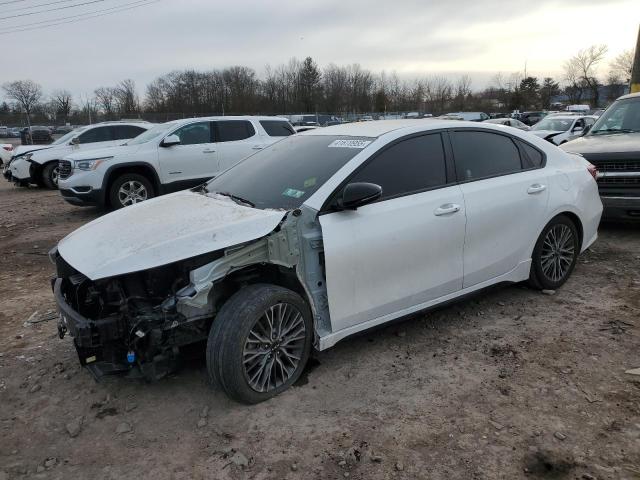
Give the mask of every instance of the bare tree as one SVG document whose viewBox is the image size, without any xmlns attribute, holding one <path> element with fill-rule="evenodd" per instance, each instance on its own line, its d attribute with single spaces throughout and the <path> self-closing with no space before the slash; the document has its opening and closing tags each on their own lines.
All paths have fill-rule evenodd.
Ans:
<svg viewBox="0 0 640 480">
<path fill-rule="evenodd" d="M 593 45 L 585 49 L 581 50 L 573 57 L 566 61 L 564 65 L 565 73 L 565 78 L 570 84 L 572 88 L 580 89 L 581 85 L 591 90 L 594 106 L 597 106 L 599 102 L 599 91 L 600 83 L 597 77 L 597 69 L 599 65 L 604 59 L 608 50 L 606 45 Z"/>
<path fill-rule="evenodd" d="M 70 92 L 66 90 L 57 90 L 52 94 L 51 99 L 52 105 L 56 116 L 62 116 L 64 122 L 66 125 L 67 120 L 70 115 L 72 107 L 72 96 Z"/>
<path fill-rule="evenodd" d="M 38 104 L 42 97 L 42 89 L 40 85 L 30 80 L 20 80 L 4 84 L 3 89 L 8 97 L 16 102 L 24 112 L 26 115 L 29 128 L 31 127 L 31 114 L 33 110 Z"/>
<path fill-rule="evenodd" d="M 630 81 L 632 72 L 635 53 L 633 50 L 626 50 L 621 53 L 617 56 L 614 59 L 609 65 L 612 73 L 616 74 L 618 78 L 622 78 L 627 84 Z"/>
<path fill-rule="evenodd" d="M 118 111 L 122 115 L 138 114 L 139 110 L 139 103 L 134 81 L 130 79 L 127 79 L 120 82 L 114 89 L 114 93 Z"/>
<path fill-rule="evenodd" d="M 96 102 L 95 102 L 105 115 L 107 119 L 111 119 L 115 113 L 116 103 L 116 92 L 114 88 L 110 87 L 98 87 L 94 92 Z"/>
</svg>

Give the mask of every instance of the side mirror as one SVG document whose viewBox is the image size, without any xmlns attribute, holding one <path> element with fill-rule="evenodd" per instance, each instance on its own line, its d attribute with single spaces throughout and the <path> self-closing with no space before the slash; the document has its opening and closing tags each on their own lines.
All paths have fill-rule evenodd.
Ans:
<svg viewBox="0 0 640 480">
<path fill-rule="evenodd" d="M 160 145 L 163 147 L 170 147 L 175 145 L 179 145 L 181 142 L 180 138 L 177 135 L 173 134 L 164 138 Z"/>
<path fill-rule="evenodd" d="M 72 137 L 70 144 L 73 145 L 78 145 L 80 144 L 80 140 L 79 137 L 74 137 L 73 139 Z"/>
<path fill-rule="evenodd" d="M 382 187 L 376 184 L 371 183 L 359 182 L 346 185 L 338 202 L 338 206 L 342 209 L 347 210 L 354 210 L 361 206 L 374 202 L 382 196 Z"/>
</svg>

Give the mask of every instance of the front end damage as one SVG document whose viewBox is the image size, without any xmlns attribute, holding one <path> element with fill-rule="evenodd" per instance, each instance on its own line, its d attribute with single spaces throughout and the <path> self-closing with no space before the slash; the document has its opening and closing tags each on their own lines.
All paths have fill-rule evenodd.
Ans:
<svg viewBox="0 0 640 480">
<path fill-rule="evenodd" d="M 86 366 L 97 379 L 105 374 L 125 373 L 130 376 L 156 380 L 171 372 L 176 367 L 182 348 L 206 340 L 217 313 L 227 299 L 246 284 L 267 281 L 277 283 L 298 291 L 309 299 L 298 274 L 302 268 L 298 244 L 298 233 L 294 216 L 288 216 L 271 234 L 250 242 L 156 268 L 93 281 L 70 266 L 55 248 L 49 256 L 56 265 L 57 275 L 51 282 L 60 313 L 58 331 L 61 339 L 68 333 L 72 337 L 81 365 Z"/>
</svg>

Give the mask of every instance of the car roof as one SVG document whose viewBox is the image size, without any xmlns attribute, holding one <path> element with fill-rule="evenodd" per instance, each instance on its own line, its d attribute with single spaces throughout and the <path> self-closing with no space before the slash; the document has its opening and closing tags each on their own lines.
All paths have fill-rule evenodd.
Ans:
<svg viewBox="0 0 640 480">
<path fill-rule="evenodd" d="M 359 122 L 329 126 L 300 133 L 300 135 L 315 135 L 319 136 L 323 135 L 342 136 L 371 137 L 379 137 L 383 135 L 396 130 L 422 127 L 426 130 L 431 130 L 444 128 L 477 127 L 483 124 L 477 122 L 457 121 L 437 119 L 404 119 L 400 120 L 378 120 L 370 122 Z"/>
<path fill-rule="evenodd" d="M 202 121 L 229 120 L 250 120 L 263 121 L 267 120 L 290 121 L 286 118 L 277 116 L 211 116 L 207 117 L 194 117 L 170 121 L 165 123 L 178 125 L 179 124 L 185 124 L 193 122 Z"/>
<path fill-rule="evenodd" d="M 625 99 L 634 98 L 640 97 L 640 92 L 635 92 L 637 93 L 631 93 L 620 97 L 616 100 L 621 100 Z"/>
</svg>

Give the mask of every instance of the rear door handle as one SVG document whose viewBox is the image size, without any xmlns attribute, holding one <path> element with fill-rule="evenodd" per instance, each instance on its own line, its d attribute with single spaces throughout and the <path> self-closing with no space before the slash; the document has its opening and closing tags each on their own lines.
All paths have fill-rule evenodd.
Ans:
<svg viewBox="0 0 640 480">
<path fill-rule="evenodd" d="M 259 150 L 263 149 L 263 146 L 257 145 L 255 145 L 251 148 L 254 150 Z"/>
<path fill-rule="evenodd" d="M 546 190 L 546 186 L 541 184 L 532 184 L 527 190 L 528 195 L 529 194 L 534 194 L 542 192 L 542 191 Z"/>
<path fill-rule="evenodd" d="M 444 204 L 434 210 L 434 215 L 437 216 L 441 216 L 454 213 L 460 211 L 461 206 L 457 204 L 447 203 L 449 204 Z"/>
<path fill-rule="evenodd" d="M 212 149 L 207 149 L 203 150 L 203 153 L 215 153 L 216 151 Z"/>
</svg>

